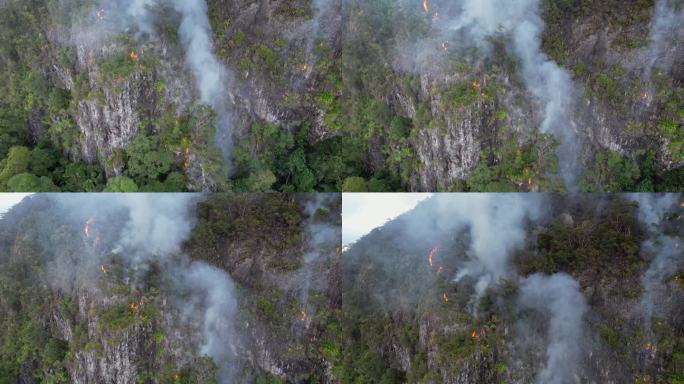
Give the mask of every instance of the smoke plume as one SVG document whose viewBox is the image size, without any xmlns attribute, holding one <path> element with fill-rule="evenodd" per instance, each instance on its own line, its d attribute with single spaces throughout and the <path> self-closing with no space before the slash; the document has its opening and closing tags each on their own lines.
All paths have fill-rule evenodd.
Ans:
<svg viewBox="0 0 684 384">
<path fill-rule="evenodd" d="M 176 271 L 179 275 L 181 285 L 192 293 L 189 300 L 181 304 L 187 318 L 195 319 L 199 313 L 202 326 L 203 343 L 200 349 L 200 353 L 210 357 L 219 367 L 219 373 L 220 383 L 233 383 L 237 372 L 236 367 L 237 354 L 236 349 L 236 334 L 233 326 L 235 315 L 237 311 L 237 302 L 233 283 L 224 271 L 203 263 L 194 262 L 182 270 Z"/>
<path fill-rule="evenodd" d="M 665 286 L 664 281 L 675 274 L 680 268 L 684 267 L 684 258 L 680 249 L 681 233 L 677 236 L 671 236 L 664 234 L 662 225 L 665 221 L 667 214 L 678 208 L 678 194 L 667 194 L 663 195 L 651 194 L 637 194 L 632 196 L 639 202 L 639 218 L 647 227 L 649 237 L 642 243 L 641 252 L 647 254 L 654 255 L 647 270 L 641 278 L 641 282 L 644 289 L 640 303 L 643 311 L 644 321 L 644 329 L 648 338 L 652 336 L 651 326 L 653 317 L 660 315 L 660 302 L 664 295 Z"/>
<path fill-rule="evenodd" d="M 156 37 L 155 22 L 169 15 L 162 15 L 163 7 L 170 4 L 180 16 L 180 23 L 178 31 L 179 40 L 185 50 L 185 60 L 195 79 L 195 85 L 199 94 L 199 101 L 213 108 L 217 115 L 215 125 L 217 129 L 215 139 L 222 152 L 225 159 L 229 160 L 232 147 L 232 118 L 229 108 L 229 94 L 227 90 L 230 86 L 232 78 L 230 73 L 215 55 L 211 28 L 207 12 L 207 6 L 205 0 L 118 0 L 102 7 L 93 9 L 88 22 L 77 21 L 74 34 L 77 44 L 99 47 L 106 38 L 110 38 L 121 32 L 134 33 L 139 40 L 146 41 L 152 40 Z"/>
<path fill-rule="evenodd" d="M 578 283 L 568 275 L 560 273 L 551 276 L 533 275 L 525 279 L 521 285 L 519 300 L 521 307 L 537 310 L 547 313 L 550 318 L 550 326 L 548 332 L 549 343 L 546 352 L 546 365 L 537 377 L 537 384 L 566 384 L 576 382 L 576 375 L 582 356 L 583 318 L 588 308 L 584 298 L 580 292 Z"/>
<path fill-rule="evenodd" d="M 454 221 L 459 221 L 470 230 L 471 239 L 470 252 L 472 259 L 465 264 L 458 273 L 455 279 L 459 280 L 466 276 L 477 278 L 476 289 L 477 297 L 481 296 L 488 287 L 510 272 L 508 261 L 512 251 L 523 244 L 525 237 L 525 218 L 536 218 L 540 211 L 540 206 L 543 199 L 533 198 L 516 194 L 464 194 L 450 198 L 446 196 L 438 196 L 438 202 L 443 212 L 450 212 L 450 218 Z"/>
<path fill-rule="evenodd" d="M 84 223 L 91 226 L 84 235 L 86 243 L 102 242 L 104 247 L 111 243 L 111 251 L 90 246 L 89 252 L 74 254 L 70 252 L 68 259 L 58 254 L 49 261 L 48 276 L 60 288 L 69 287 L 64 283 L 75 279 L 82 273 L 97 271 L 105 256 L 114 255 L 127 266 L 135 270 L 145 270 L 152 261 L 158 264 L 171 288 L 172 300 L 187 322 L 200 325 L 203 340 L 198 353 L 211 357 L 219 367 L 220 383 L 231 383 L 236 372 L 235 334 L 233 327 L 237 306 L 236 296 L 232 281 L 226 272 L 201 262 L 192 261 L 181 252 L 182 245 L 189 237 L 194 224 L 193 205 L 201 196 L 196 194 L 85 194 L 81 195 L 55 195 L 54 200 L 63 219 L 80 227 Z M 111 242 L 99 237 L 113 232 Z M 136 276 L 129 276 L 128 281 L 135 281 Z M 51 233 L 50 229 L 43 229 L 39 232 Z M 99 240 L 91 240 L 94 236 Z"/>
<path fill-rule="evenodd" d="M 647 80 L 650 79 L 653 69 L 658 63 L 664 53 L 665 41 L 678 34 L 677 30 L 684 26 L 684 9 L 681 5 L 677 5 L 675 0 L 656 0 L 654 10 L 650 35 L 650 43 L 648 49 L 648 61 L 645 73 Z"/>
<path fill-rule="evenodd" d="M 571 119 L 572 101 L 574 90 L 570 74 L 547 56 L 541 49 L 541 34 L 545 26 L 539 14 L 540 0 L 465 0 L 458 15 L 448 28 L 460 32 L 475 45 L 487 49 L 489 44 L 487 39 L 498 34 L 510 35 L 513 45 L 513 51 L 520 62 L 520 74 L 528 89 L 544 106 L 543 120 L 540 127 L 540 132 L 551 133 L 560 141 L 559 157 L 560 163 L 560 172 L 569 190 L 576 190 L 575 179 L 578 173 L 577 154 L 578 143 L 574 126 Z"/>
</svg>

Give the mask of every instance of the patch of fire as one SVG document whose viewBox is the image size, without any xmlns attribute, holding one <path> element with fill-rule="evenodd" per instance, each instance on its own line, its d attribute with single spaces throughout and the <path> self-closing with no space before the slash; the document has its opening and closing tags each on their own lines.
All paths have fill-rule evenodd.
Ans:
<svg viewBox="0 0 684 384">
<path fill-rule="evenodd" d="M 444 51 L 448 51 L 449 47 L 449 42 L 447 41 L 443 41 L 445 42 L 442 42 L 441 46 Z"/>
<path fill-rule="evenodd" d="M 430 268 L 434 267 L 433 266 L 433 258 L 437 252 L 438 250 L 438 246 L 435 245 L 430 251 L 428 255 L 428 263 Z"/>
<path fill-rule="evenodd" d="M 447 293 L 445 293 L 447 292 L 443 293 L 442 298 L 446 304 L 447 303 L 449 302 L 449 298 Z"/>
<path fill-rule="evenodd" d="M 139 313 L 139 312 L 145 304 L 145 300 L 144 297 L 142 298 L 139 299 L 141 300 L 132 300 L 129 305 L 130 310 L 135 313 Z"/>
<path fill-rule="evenodd" d="M 422 5 L 425 13 L 429 13 L 429 0 L 422 0 Z"/>
<path fill-rule="evenodd" d="M 300 320 L 303 322 L 307 321 L 308 317 L 307 313 L 306 313 L 305 309 L 301 309 L 300 312 L 301 313 Z"/>
<path fill-rule="evenodd" d="M 95 220 L 95 215 L 91 215 L 86 221 L 84 225 L 83 232 L 86 238 L 88 238 L 90 234 L 90 227 L 93 223 Z"/>
<path fill-rule="evenodd" d="M 477 92 L 481 89 L 481 85 L 479 81 L 475 80 L 473 80 L 473 82 L 471 84 L 472 89 Z"/>
<path fill-rule="evenodd" d="M 189 147 L 185 147 L 184 150 L 184 169 L 187 170 L 189 166 L 190 162 L 190 149 Z"/>
<path fill-rule="evenodd" d="M 107 274 L 109 270 L 109 268 L 106 264 L 102 264 L 100 267 L 100 269 L 103 274 Z"/>
<path fill-rule="evenodd" d="M 104 8 L 100 8 L 97 12 L 97 16 L 98 20 L 104 20 L 105 16 L 105 10 Z"/>
<path fill-rule="evenodd" d="M 138 54 L 134 49 L 130 54 L 130 58 L 132 61 L 137 63 L 139 58 L 138 55 Z"/>
<path fill-rule="evenodd" d="M 473 329 L 471 333 L 471 337 L 474 342 L 480 342 L 486 335 L 487 331 L 486 327 L 482 327 L 478 329 Z"/>
</svg>

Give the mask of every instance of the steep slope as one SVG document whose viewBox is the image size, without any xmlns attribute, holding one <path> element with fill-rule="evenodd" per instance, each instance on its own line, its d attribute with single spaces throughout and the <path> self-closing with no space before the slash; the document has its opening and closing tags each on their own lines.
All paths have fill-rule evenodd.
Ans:
<svg viewBox="0 0 684 384">
<path fill-rule="evenodd" d="M 479 383 L 682 382 L 682 302 L 684 298 L 681 219 L 680 196 L 499 196 L 470 195 L 440 195 L 418 205 L 415 209 L 365 236 L 343 254 L 343 339 L 340 352 L 338 377 L 344 382 Z"/>
<path fill-rule="evenodd" d="M 0 278 L 2 322 L 0 380 L 9 383 L 53 382 L 58 383 L 182 383 L 249 382 L 331 382 L 322 345 L 330 332 L 325 327 L 339 302 L 338 259 L 340 196 L 248 195 L 118 197 L 109 195 L 76 199 L 63 196 L 35 195 L 16 206 L 0 220 L 2 238 Z"/>
<path fill-rule="evenodd" d="M 521 0 L 515 10 L 499 0 L 476 2 L 421 1 L 289 0 L 206 1 L 191 1 L 197 19 L 183 17 L 184 8 L 173 1 L 136 2 L 125 0 L 105 4 L 33 1 L 6 1 L 1 26 L 3 37 L 2 85 L 10 91 L 2 96 L 3 136 L 10 139 L 0 153 L 5 159 L 0 183 L 4 189 L 83 190 L 107 189 L 180 190 L 421 190 L 520 191 L 572 189 L 620 191 L 681 191 L 682 156 L 682 8 L 677 1 Z M 31 147 L 11 153 L 11 146 Z"/>
</svg>

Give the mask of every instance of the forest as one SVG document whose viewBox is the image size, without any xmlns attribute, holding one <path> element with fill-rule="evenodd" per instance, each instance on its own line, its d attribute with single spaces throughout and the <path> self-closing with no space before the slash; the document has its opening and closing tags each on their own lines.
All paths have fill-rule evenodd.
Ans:
<svg viewBox="0 0 684 384">
<path fill-rule="evenodd" d="M 420 1 L 293 0 L 263 1 L 194 0 L 186 3 L 171 0 L 137 1 L 9 0 L 3 3 L 0 18 L 0 84 L 5 91 L 0 96 L 0 189 L 4 191 L 106 191 L 110 192 L 217 191 L 468 191 L 472 192 L 535 191 L 681 191 L 684 166 L 682 90 L 682 2 L 671 0 L 546 0 L 522 2 L 530 11 L 520 15 L 508 6 L 487 14 L 442 0 L 429 1 L 424 8 Z M 535 35 L 524 35 L 518 25 L 533 24 Z"/>
<path fill-rule="evenodd" d="M 97 382 L 157 383 L 463 383 L 468 384 L 602 382 L 684 383 L 684 262 L 681 252 L 684 199 L 681 195 L 491 194 L 438 194 L 342 250 L 341 198 L 337 194 L 229 194 L 90 195 L 39 195 L 25 198 L 0 218 L 0 383 L 74 383 Z"/>
</svg>

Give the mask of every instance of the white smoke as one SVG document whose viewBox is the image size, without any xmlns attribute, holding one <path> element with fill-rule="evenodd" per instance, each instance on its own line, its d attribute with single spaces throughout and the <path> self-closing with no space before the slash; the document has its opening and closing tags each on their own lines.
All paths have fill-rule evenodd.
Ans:
<svg viewBox="0 0 684 384">
<path fill-rule="evenodd" d="M 194 194 L 158 194 L 104 194 L 56 195 L 55 200 L 66 221 L 76 223 L 79 227 L 89 218 L 94 218 L 92 232 L 87 241 L 91 242 L 100 231 L 117 233 L 115 228 L 122 226 L 113 242 L 115 248 L 110 251 L 134 269 L 146 269 L 150 262 L 157 262 L 173 288 L 169 294 L 187 321 L 200 325 L 203 340 L 198 352 L 211 358 L 219 367 L 220 383 L 232 383 L 236 372 L 237 360 L 235 350 L 236 336 L 233 327 L 237 306 L 236 294 L 232 281 L 226 272 L 201 262 L 193 262 L 181 252 L 183 243 L 189 239 L 194 223 L 192 212 L 193 204 L 202 195 Z M 49 277 L 63 287 L 82 273 L 99 273 L 99 265 L 107 249 L 97 252 L 60 256 L 50 261 Z M 50 232 L 41 236 L 51 236 Z"/>
<path fill-rule="evenodd" d="M 124 194 L 116 198 L 128 209 L 130 217 L 123 230 L 120 243 L 116 251 L 125 250 L 125 254 L 135 263 L 180 251 L 181 244 L 189 238 L 193 223 L 189 219 L 189 202 L 197 196 L 190 194 Z"/>
<path fill-rule="evenodd" d="M 550 276 L 532 275 L 525 279 L 520 287 L 519 304 L 524 308 L 528 308 L 545 312 L 550 316 L 550 326 L 548 332 L 549 343 L 546 352 L 546 364 L 542 371 L 538 374 L 536 382 L 540 384 L 567 384 L 577 382 L 577 375 L 579 364 L 582 358 L 582 342 L 584 330 L 583 318 L 588 308 L 584 298 L 580 292 L 578 283 L 568 275 L 560 273 Z"/>
<path fill-rule="evenodd" d="M 233 383 L 236 372 L 236 366 L 237 356 L 235 342 L 234 318 L 237 311 L 237 301 L 235 297 L 235 290 L 232 282 L 225 271 L 202 263 L 192 262 L 184 271 L 180 271 L 181 284 L 192 292 L 191 306 L 185 303 L 184 308 L 187 314 L 191 311 L 191 317 L 201 314 L 203 341 L 200 351 L 201 354 L 208 356 L 219 366 L 219 373 L 220 383 Z"/>
<path fill-rule="evenodd" d="M 571 190 L 577 190 L 575 180 L 578 175 L 577 136 L 571 116 L 574 89 L 570 74 L 541 51 L 541 34 L 545 26 L 539 14 L 540 0 L 465 0 L 462 4 L 460 13 L 450 25 L 450 29 L 460 32 L 473 44 L 485 49 L 489 47 L 488 38 L 502 33 L 512 38 L 513 50 L 520 61 L 520 73 L 529 90 L 544 106 L 544 117 L 539 131 L 553 134 L 560 142 L 559 156 L 560 164 L 560 172 L 566 183 L 566 187 Z"/>
<path fill-rule="evenodd" d="M 641 252 L 654 255 L 647 270 L 641 278 L 641 282 L 644 289 L 640 303 L 644 317 L 644 329 L 649 339 L 652 333 L 651 326 L 653 317 L 661 314 L 661 307 L 660 302 L 663 296 L 665 286 L 664 281 L 669 277 L 673 276 L 679 268 L 684 267 L 684 253 L 680 247 L 681 236 L 669 236 L 663 234 L 660 225 L 665 219 L 667 214 L 677 207 L 680 195 L 674 194 L 667 194 L 663 195 L 653 194 L 636 194 L 631 196 L 639 202 L 639 218 L 647 226 L 648 234 L 647 239 L 641 244 Z"/>
<path fill-rule="evenodd" d="M 227 90 L 230 86 L 232 78 L 230 73 L 214 54 L 214 47 L 206 2 L 202 0 L 118 0 L 99 8 L 92 9 L 90 21 L 76 27 L 76 44 L 98 45 L 120 32 L 146 34 L 139 39 L 156 37 L 155 23 L 163 6 L 171 2 L 174 10 L 180 14 L 181 20 L 178 32 L 179 39 L 185 50 L 186 63 L 195 78 L 200 103 L 210 106 L 217 113 L 216 126 L 216 143 L 221 149 L 225 159 L 229 160 L 232 147 L 232 117 L 229 110 L 228 99 L 229 94 Z"/>
<path fill-rule="evenodd" d="M 330 194 L 318 193 L 311 195 L 314 197 L 305 204 L 304 211 L 308 217 L 306 231 L 306 245 L 308 248 L 304 255 L 304 263 L 301 269 L 302 277 L 302 286 L 299 299 L 303 310 L 308 313 L 309 290 L 317 278 L 326 278 L 326 276 L 317 276 L 313 274 L 317 264 L 326 260 L 326 256 L 329 256 L 334 250 L 335 245 L 338 244 L 339 229 L 326 221 L 320 222 L 318 217 L 319 209 L 325 209 L 340 195 Z"/>
<path fill-rule="evenodd" d="M 662 58 L 661 56 L 665 53 L 664 48 L 666 40 L 670 39 L 679 34 L 678 30 L 684 26 L 684 7 L 681 6 L 681 0 L 678 7 L 675 0 L 656 0 L 654 10 L 650 35 L 650 43 L 648 49 L 648 61 L 646 69 L 646 80 L 650 79 L 653 69 Z"/>
<path fill-rule="evenodd" d="M 450 217 L 446 220 L 459 221 L 470 229 L 471 239 L 470 253 L 473 257 L 458 273 L 455 280 L 459 280 L 466 276 L 477 278 L 476 291 L 478 299 L 487 288 L 511 272 L 508 263 L 512 251 L 524 244 L 525 234 L 525 218 L 536 218 L 539 214 L 543 199 L 538 196 L 529 199 L 527 195 L 513 194 L 464 194 L 455 199 L 446 196 L 440 197 L 438 201 L 444 208 L 444 212 L 450 212 Z"/>
</svg>

